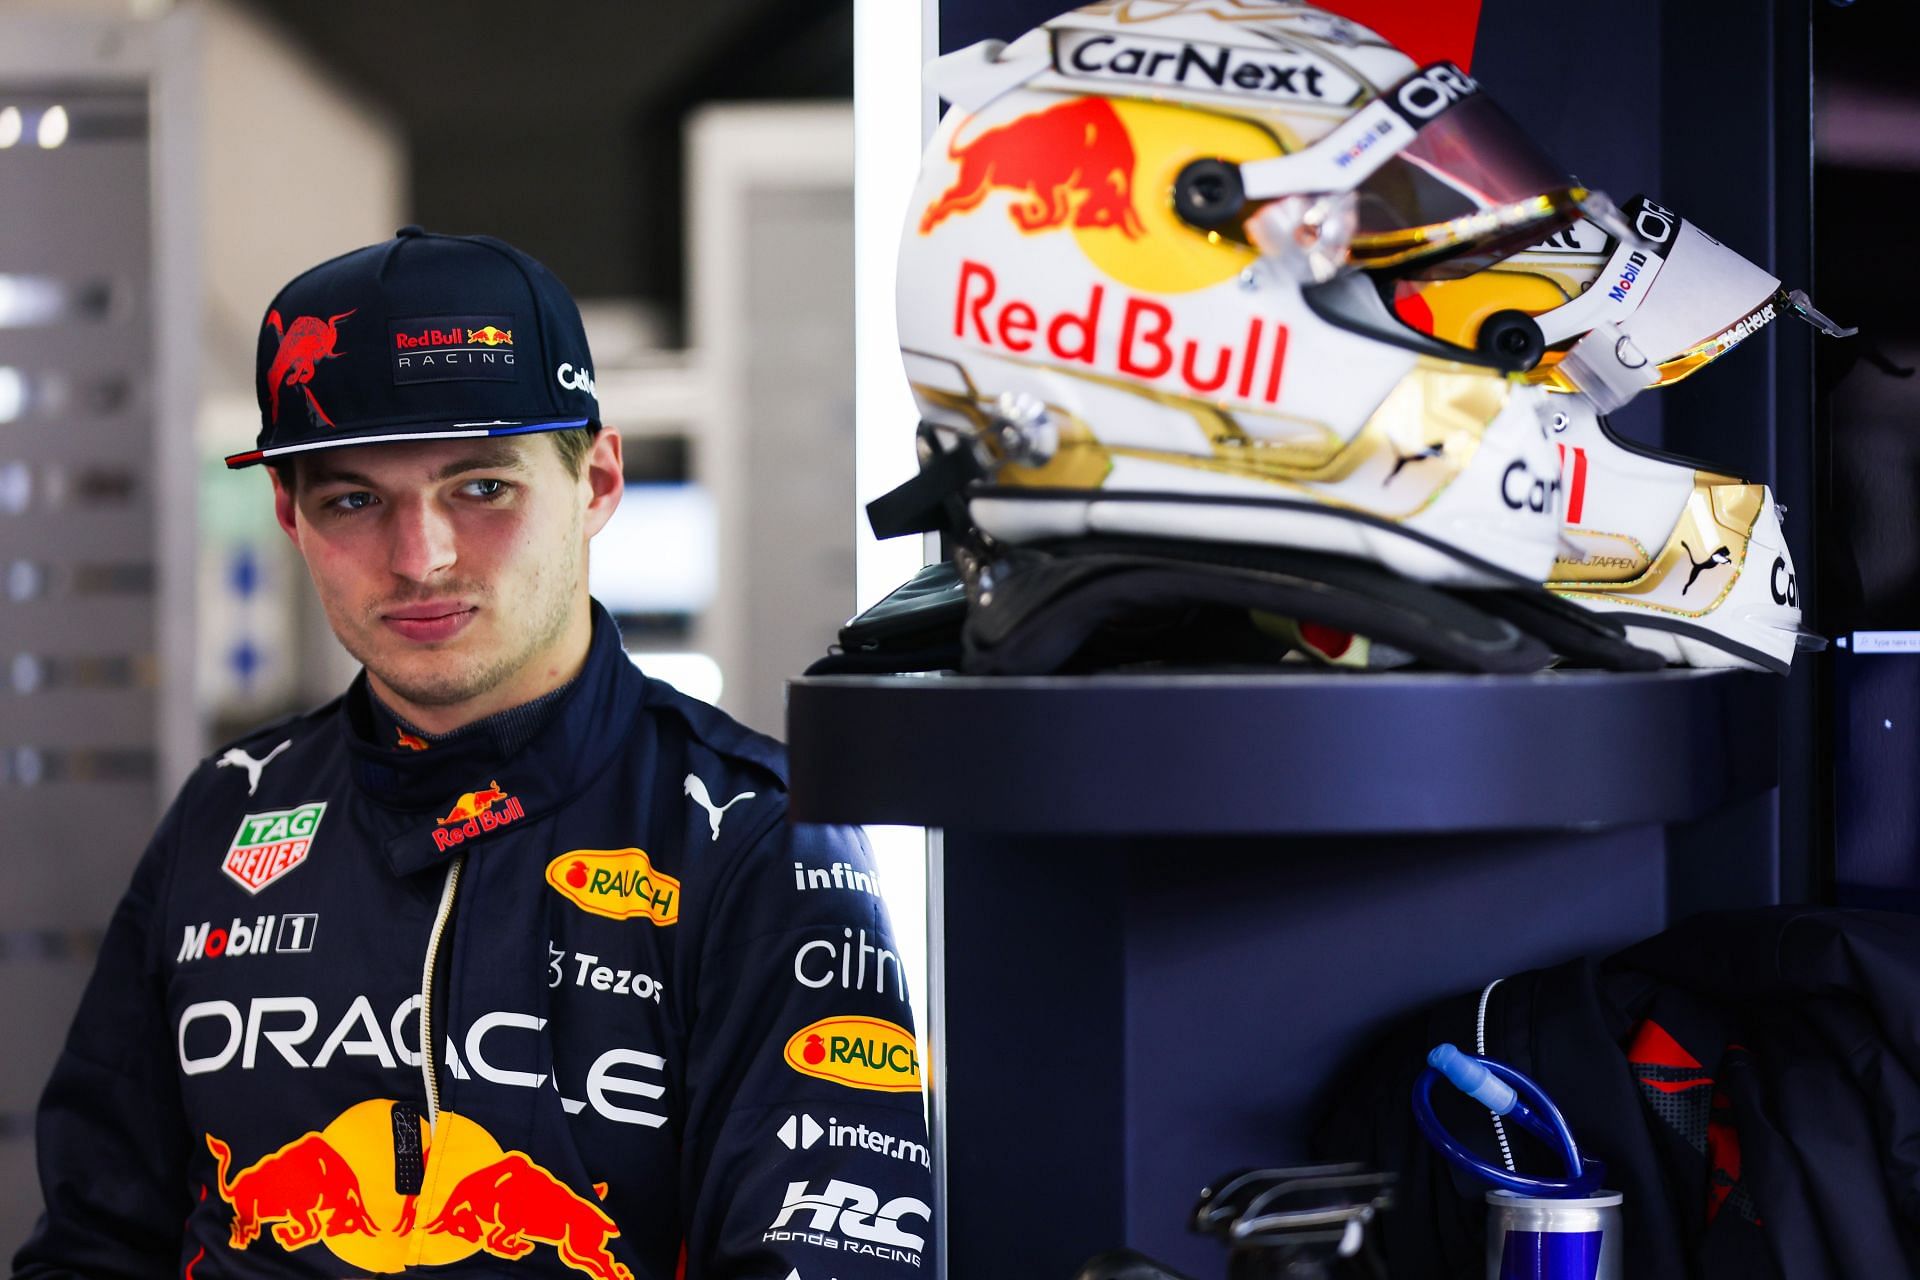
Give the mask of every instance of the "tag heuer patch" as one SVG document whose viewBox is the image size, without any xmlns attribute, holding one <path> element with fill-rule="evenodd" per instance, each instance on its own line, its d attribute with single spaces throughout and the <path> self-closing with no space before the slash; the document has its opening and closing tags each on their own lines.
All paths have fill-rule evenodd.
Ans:
<svg viewBox="0 0 1920 1280">
<path fill-rule="evenodd" d="M 305 861 L 326 808 L 326 802 L 316 801 L 283 810 L 245 815 L 223 860 L 223 870 L 251 894 L 256 894 L 265 887 L 283 877 Z"/>
</svg>

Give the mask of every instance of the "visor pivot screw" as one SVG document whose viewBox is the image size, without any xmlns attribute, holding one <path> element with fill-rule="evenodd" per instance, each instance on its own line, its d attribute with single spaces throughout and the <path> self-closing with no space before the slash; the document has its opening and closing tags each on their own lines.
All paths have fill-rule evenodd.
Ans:
<svg viewBox="0 0 1920 1280">
<path fill-rule="evenodd" d="M 1530 315 L 1516 309 L 1496 311 L 1483 322 L 1475 342 L 1481 353 L 1493 359 L 1509 372 L 1524 372 L 1537 366 L 1545 351 L 1545 342 L 1538 325 Z"/>
<path fill-rule="evenodd" d="M 1564 432 L 1570 424 L 1570 417 L 1563 412 L 1556 411 L 1552 416 L 1551 425 L 1552 430 L 1556 433 Z"/>
<path fill-rule="evenodd" d="M 1174 200 L 1176 210 L 1184 221 L 1200 230 L 1212 231 L 1230 225 L 1239 218 L 1245 204 L 1245 194 L 1238 165 L 1218 159 L 1209 158 L 1192 161 L 1182 169 L 1175 181 Z"/>
</svg>

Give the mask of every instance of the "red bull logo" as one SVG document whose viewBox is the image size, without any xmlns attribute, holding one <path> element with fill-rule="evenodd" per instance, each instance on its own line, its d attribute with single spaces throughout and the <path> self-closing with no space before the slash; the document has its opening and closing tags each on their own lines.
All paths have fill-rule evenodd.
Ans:
<svg viewBox="0 0 1920 1280">
<path fill-rule="evenodd" d="M 279 412 L 279 393 L 283 386 L 298 386 L 303 393 L 317 422 L 330 428 L 334 425 L 309 386 L 315 375 L 317 363 L 342 355 L 336 348 L 338 323 L 353 314 L 354 310 L 334 315 L 324 320 L 314 316 L 298 316 L 291 326 L 284 326 L 277 309 L 268 311 L 267 324 L 279 335 L 280 341 L 267 376 L 270 418 L 277 423 Z"/>
<path fill-rule="evenodd" d="M 310 1132 L 263 1157 L 229 1180 L 229 1145 L 209 1134 L 205 1143 L 217 1162 L 216 1189 L 234 1214 L 228 1244 L 237 1251 L 256 1246 L 264 1234 L 289 1253 L 319 1243 L 352 1269 L 390 1275 L 416 1266 L 455 1263 L 480 1253 L 516 1261 L 548 1245 L 567 1266 L 597 1280 L 634 1280 L 632 1271 L 614 1257 L 608 1245 L 621 1233 L 600 1203 L 608 1193 L 606 1183 L 596 1183 L 590 1200 L 523 1152 L 504 1149 L 482 1126 L 444 1110 L 431 1130 L 420 1128 L 422 1175 L 415 1194 L 396 1190 L 392 1100 L 377 1099 L 355 1105 L 319 1132 Z"/>
<path fill-rule="evenodd" d="M 1022 232 L 1035 233 L 1071 225 L 1080 228 L 1115 228 L 1130 240 L 1142 234 L 1142 223 L 1133 206 L 1135 152 L 1129 133 L 1109 101 L 1090 97 L 1063 103 L 983 131 L 970 142 L 960 143 L 957 133 L 948 154 L 960 169 L 954 182 L 924 210 L 918 229 L 927 235 L 949 217 L 974 211 L 998 188 L 1018 194 L 1007 212 Z"/>
<path fill-rule="evenodd" d="M 286 1250 L 300 1249 L 326 1236 L 377 1233 L 353 1169 L 318 1132 L 309 1132 L 257 1161 L 228 1180 L 232 1152 L 225 1143 L 208 1134 L 205 1142 L 217 1165 L 216 1183 L 220 1196 L 235 1212 L 229 1242 L 234 1249 L 245 1249 L 259 1238 L 263 1225 L 273 1222 L 273 1237 Z"/>
<path fill-rule="evenodd" d="M 427 750 L 429 745 L 424 739 L 396 726 L 397 739 L 396 748 L 419 752 Z"/>
<path fill-rule="evenodd" d="M 471 838 L 493 830 L 524 817 L 524 810 L 519 800 L 506 792 L 496 780 L 487 788 L 463 794 L 455 803 L 448 814 L 440 819 L 432 834 L 437 847 L 444 852 Z"/>
<path fill-rule="evenodd" d="M 553 1244 L 567 1265 L 603 1280 L 633 1280 L 631 1271 L 613 1259 L 605 1247 L 608 1239 L 620 1234 L 612 1219 L 595 1203 L 584 1198 L 520 1152 L 515 1151 L 461 1179 L 447 1199 L 446 1205 L 425 1230 L 430 1234 L 446 1234 L 481 1247 L 494 1256 L 515 1260 L 531 1252 L 537 1243 Z M 595 1194 L 604 1199 L 607 1184 L 595 1184 Z"/>
<path fill-rule="evenodd" d="M 513 344 L 511 331 L 504 331 L 491 324 L 481 328 L 468 330 L 467 340 L 469 344 L 485 345 L 491 347 Z"/>
</svg>

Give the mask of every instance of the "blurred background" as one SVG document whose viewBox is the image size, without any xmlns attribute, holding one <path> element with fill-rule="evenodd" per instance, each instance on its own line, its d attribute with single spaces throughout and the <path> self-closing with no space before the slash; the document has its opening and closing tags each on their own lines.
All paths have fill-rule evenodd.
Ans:
<svg viewBox="0 0 1920 1280">
<path fill-rule="evenodd" d="M 854 0 L 577 0 L 562 6 L 471 0 L 457 6 L 350 0 L 0 0 L 0 804 L 0 1024 L 12 1042 L 0 1061 L 0 1257 L 10 1254 L 38 1212 L 31 1115 L 110 913 L 161 811 L 202 755 L 254 725 L 335 697 L 356 669 L 326 627 L 298 560 L 273 521 L 265 469 L 228 472 L 222 456 L 251 447 L 258 425 L 252 360 L 267 301 L 297 271 L 410 224 L 504 237 L 550 265 L 582 304 L 604 419 L 624 435 L 628 490 L 618 514 L 593 545 L 591 581 L 642 668 L 780 737 L 784 680 L 822 653 L 856 605 Z M 891 254 L 918 145 L 918 5 L 894 3 L 905 105 L 891 125 L 900 202 L 879 216 L 886 310 L 873 332 L 890 345 Z M 917 831 L 874 832 L 924 1027 L 924 842 Z M 911 468 L 910 419 L 897 428 L 895 468 Z M 894 348 L 874 368 L 906 395 Z"/>
</svg>

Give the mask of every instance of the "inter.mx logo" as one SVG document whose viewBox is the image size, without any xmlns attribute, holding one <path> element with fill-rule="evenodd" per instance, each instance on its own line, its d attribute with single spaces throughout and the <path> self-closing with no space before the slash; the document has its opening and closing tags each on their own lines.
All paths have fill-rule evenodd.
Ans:
<svg viewBox="0 0 1920 1280">
<path fill-rule="evenodd" d="M 830 1147 L 861 1149 L 891 1158 L 920 1164 L 924 1168 L 931 1168 L 929 1149 L 922 1143 L 899 1138 L 863 1124 L 840 1124 L 835 1117 L 829 1117 L 824 1127 L 809 1114 L 797 1113 L 788 1116 L 776 1132 L 783 1145 L 792 1150 L 810 1150 L 825 1137 Z"/>
<path fill-rule="evenodd" d="M 919 1266 L 926 1239 L 904 1224 L 917 1218 L 922 1230 L 931 1222 L 932 1207 L 914 1196 L 900 1196 L 881 1203 L 874 1189 L 832 1178 L 819 1193 L 810 1193 L 808 1181 L 789 1182 L 782 1209 L 762 1237 L 765 1243 L 798 1242 L 821 1248 Z"/>
<path fill-rule="evenodd" d="M 311 950 L 317 928 L 317 913 L 290 913 L 283 915 L 263 914 L 249 922 L 235 917 L 227 927 L 215 927 L 209 922 L 186 926 L 176 962 L 183 963 L 204 958 L 255 955 L 271 952 L 306 953 Z"/>
<path fill-rule="evenodd" d="M 250 893 L 256 893 L 289 873 L 305 860 L 326 808 L 326 802 L 316 801 L 281 810 L 244 816 L 221 865 L 226 874 Z"/>
</svg>

